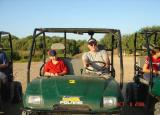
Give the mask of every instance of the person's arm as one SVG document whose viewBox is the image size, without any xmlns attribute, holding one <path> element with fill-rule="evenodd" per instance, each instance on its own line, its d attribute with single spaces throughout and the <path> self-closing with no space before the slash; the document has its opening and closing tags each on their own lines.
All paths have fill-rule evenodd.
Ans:
<svg viewBox="0 0 160 115">
<path fill-rule="evenodd" d="M 82 60 L 83 66 L 86 67 L 84 68 L 89 67 L 88 60 L 89 62 L 89 60 L 86 53 L 85 52 L 82 56 Z"/>
<path fill-rule="evenodd" d="M 6 52 L 2 52 L 2 64 L 0 64 L 0 69 L 4 69 L 8 67 L 9 63 L 8 65 L 7 57 L 5 53 Z"/>
<path fill-rule="evenodd" d="M 0 69 L 4 69 L 8 67 L 8 63 L 6 64 L 0 64 Z"/>
<path fill-rule="evenodd" d="M 103 50 L 102 52 L 102 56 L 104 61 L 106 64 L 106 68 L 109 68 L 110 66 L 110 61 L 109 57 L 107 53 L 107 51 Z"/>
<path fill-rule="evenodd" d="M 146 73 L 150 73 L 150 69 L 148 69 L 148 67 L 149 65 L 145 63 L 144 62 L 143 68 L 143 72 Z M 157 73 L 157 71 L 153 70 L 153 73 Z"/>
<path fill-rule="evenodd" d="M 47 76 L 55 76 L 55 74 L 48 71 L 51 69 L 47 66 L 49 66 L 49 60 L 44 66 L 44 75 Z"/>
<path fill-rule="evenodd" d="M 150 69 L 148 69 L 148 64 L 144 63 L 143 68 L 143 72 L 146 73 L 150 73 Z"/>
<path fill-rule="evenodd" d="M 81 61 L 83 62 L 83 66 L 86 68 L 87 67 L 89 67 L 88 60 L 84 59 Z"/>
<path fill-rule="evenodd" d="M 105 61 L 107 69 L 108 68 L 110 67 L 110 61 L 108 55 L 106 55 L 106 57 L 104 61 Z"/>
<path fill-rule="evenodd" d="M 47 76 L 55 76 L 55 74 L 49 72 L 45 72 L 44 75 Z"/>
<path fill-rule="evenodd" d="M 57 76 L 61 76 L 67 74 L 67 71 L 63 71 L 60 73 L 56 73 L 53 75 Z"/>
</svg>

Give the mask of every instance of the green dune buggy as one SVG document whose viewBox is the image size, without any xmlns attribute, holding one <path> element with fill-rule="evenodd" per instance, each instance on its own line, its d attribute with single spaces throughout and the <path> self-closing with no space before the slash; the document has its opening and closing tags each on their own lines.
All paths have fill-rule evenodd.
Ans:
<svg viewBox="0 0 160 115">
<path fill-rule="evenodd" d="M 120 30 L 113 29 L 87 28 L 38 28 L 34 30 L 30 52 L 27 70 L 27 80 L 28 84 L 26 90 L 24 94 L 23 101 L 24 107 L 22 113 L 23 115 L 48 114 L 58 113 L 79 114 L 118 114 L 121 112 L 123 104 L 123 96 L 121 90 L 123 86 L 123 65 L 122 54 L 121 39 L 121 35 Z M 110 39 L 111 47 L 106 49 L 109 53 L 111 62 L 110 67 L 110 72 L 107 77 L 96 75 L 86 75 L 83 68 L 81 59 L 75 58 L 71 59 L 67 57 L 67 53 L 64 49 L 64 60 L 67 65 L 69 69 L 68 75 L 53 77 L 44 76 L 43 71 L 43 66 L 46 61 L 46 54 L 47 50 L 46 45 L 46 33 L 60 34 L 65 36 L 63 41 L 66 50 L 67 42 L 67 35 L 73 34 L 83 36 L 81 35 L 86 35 L 92 36 L 97 34 L 110 35 Z M 30 80 L 30 71 L 38 68 L 31 68 L 32 60 L 35 53 L 36 43 L 36 38 L 41 37 L 41 52 L 43 56 L 43 62 L 42 66 L 39 70 L 41 74 L 31 81 Z M 114 65 L 114 56 L 119 55 L 119 65 Z M 114 66 L 119 66 L 120 74 L 116 76 L 116 71 Z M 115 79 L 115 77 L 120 77 L 120 82 L 118 83 Z M 118 54 L 114 55 L 115 48 L 118 48 Z"/>
</svg>

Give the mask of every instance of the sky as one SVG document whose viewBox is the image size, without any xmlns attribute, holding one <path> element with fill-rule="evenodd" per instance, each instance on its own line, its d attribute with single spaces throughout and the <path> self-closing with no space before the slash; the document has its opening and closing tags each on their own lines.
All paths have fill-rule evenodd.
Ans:
<svg viewBox="0 0 160 115">
<path fill-rule="evenodd" d="M 144 27 L 151 26 L 155 26 L 160 25 L 160 13 L 159 15 L 160 7 L 160 0 L 0 0 L 0 31 L 6 31 L 18 37 L 25 37 L 29 35 L 32 35 L 35 28 L 55 28 L 53 27 L 60 28 L 71 28 L 69 27 L 78 28 L 105 28 L 120 29 L 123 36 L 125 34 L 130 34 L 135 32 Z"/>
</svg>

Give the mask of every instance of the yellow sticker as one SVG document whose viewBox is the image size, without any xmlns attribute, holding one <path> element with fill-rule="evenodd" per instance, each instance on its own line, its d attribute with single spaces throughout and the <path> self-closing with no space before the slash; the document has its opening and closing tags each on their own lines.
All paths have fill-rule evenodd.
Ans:
<svg viewBox="0 0 160 115">
<path fill-rule="evenodd" d="M 72 97 L 68 96 L 64 96 L 60 102 L 60 104 L 83 104 L 83 101 L 80 100 L 80 97 L 76 97 L 72 96 L 74 97 L 70 96 Z"/>
<path fill-rule="evenodd" d="M 80 98 L 78 97 L 63 97 L 62 100 L 65 101 L 69 101 L 76 102 L 80 101 Z"/>
<path fill-rule="evenodd" d="M 69 83 L 73 84 L 77 82 L 74 80 L 69 80 Z"/>
</svg>

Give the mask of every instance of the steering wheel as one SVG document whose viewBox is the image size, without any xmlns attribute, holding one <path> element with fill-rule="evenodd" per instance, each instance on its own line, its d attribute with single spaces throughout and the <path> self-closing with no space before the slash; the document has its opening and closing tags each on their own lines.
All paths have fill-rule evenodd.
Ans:
<svg viewBox="0 0 160 115">
<path fill-rule="evenodd" d="M 106 63 L 101 61 L 93 61 L 88 63 L 89 65 L 96 64 L 103 64 L 103 66 L 102 66 L 98 69 L 94 69 L 96 68 L 93 69 L 88 68 L 90 67 L 86 67 L 86 70 L 93 71 L 93 72 L 97 72 L 105 69 L 106 67 Z"/>
</svg>

